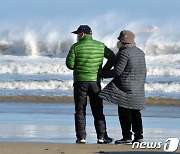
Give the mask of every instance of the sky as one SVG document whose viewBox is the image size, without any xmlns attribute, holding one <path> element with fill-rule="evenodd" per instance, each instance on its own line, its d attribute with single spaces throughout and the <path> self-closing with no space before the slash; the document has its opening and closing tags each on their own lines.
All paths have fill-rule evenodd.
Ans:
<svg viewBox="0 0 180 154">
<path fill-rule="evenodd" d="M 33 19 L 50 20 L 55 19 L 59 19 L 59 20 L 63 19 L 69 21 L 79 20 L 79 19 L 83 18 L 91 20 L 95 17 L 110 13 L 115 13 L 118 15 L 122 16 L 122 15 L 131 20 L 136 19 L 141 19 L 148 18 L 149 20 L 156 19 L 160 19 L 164 21 L 174 18 L 180 18 L 179 8 L 180 4 L 180 0 L 0 0 L 0 20 L 11 20 L 19 22 L 24 21 L 26 22 Z"/>
<path fill-rule="evenodd" d="M 18 38 L 26 36 L 27 31 L 33 31 L 34 34 L 38 33 L 38 39 L 44 39 L 46 34 L 54 34 L 53 32 L 59 33 L 55 35 L 63 35 L 67 37 L 73 35 L 69 32 L 76 30 L 81 24 L 88 24 L 92 28 L 93 32 L 97 37 L 97 39 L 104 40 L 111 43 L 109 39 L 113 38 L 117 38 L 118 33 L 123 29 L 127 29 L 132 30 L 135 32 L 147 32 L 158 29 L 163 29 L 165 32 L 168 31 L 180 32 L 180 11 L 179 13 L 180 0 L 0 0 L 0 37 L 4 36 L 8 33 L 9 37 L 13 39 L 19 35 Z M 179 37 L 175 37 L 175 40 L 179 40 Z M 167 38 L 165 34 L 163 38 Z M 110 34 L 112 34 L 110 38 Z"/>
</svg>

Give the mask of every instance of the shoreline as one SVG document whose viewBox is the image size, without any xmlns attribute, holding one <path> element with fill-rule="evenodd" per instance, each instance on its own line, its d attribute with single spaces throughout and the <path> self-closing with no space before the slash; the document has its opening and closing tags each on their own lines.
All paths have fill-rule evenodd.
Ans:
<svg viewBox="0 0 180 154">
<path fill-rule="evenodd" d="M 17 142 L 0 142 L 0 153 L 5 154 L 12 154 L 10 153 L 17 154 L 27 154 L 31 153 L 36 154 L 76 154 L 95 153 L 114 154 L 123 153 L 125 154 L 132 153 L 136 154 L 141 153 L 149 153 L 147 154 L 156 153 L 165 153 L 162 146 L 160 149 L 132 149 L 132 145 L 125 145 L 105 144 L 101 144 L 103 145 L 97 144 L 70 144 L 50 143 L 45 143 Z M 176 152 L 180 152 L 180 148 L 178 146 L 178 148 L 176 151 Z"/>
<path fill-rule="evenodd" d="M 21 96 L 0 96 L 0 102 L 45 102 L 43 103 L 48 102 L 65 103 L 74 103 L 73 96 L 27 96 L 23 95 Z M 180 99 L 168 98 L 167 98 L 149 97 L 145 99 L 145 105 L 150 106 L 180 106 Z M 105 101 L 103 102 L 106 104 L 112 104 L 112 103 Z"/>
</svg>

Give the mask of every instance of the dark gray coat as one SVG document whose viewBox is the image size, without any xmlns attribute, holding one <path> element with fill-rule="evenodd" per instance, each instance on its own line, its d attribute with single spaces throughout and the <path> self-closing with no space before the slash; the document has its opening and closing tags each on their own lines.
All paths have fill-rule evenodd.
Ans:
<svg viewBox="0 0 180 154">
<path fill-rule="evenodd" d="M 117 54 L 114 66 L 114 69 L 110 70 L 106 72 L 103 72 L 102 77 L 106 78 L 110 78 L 114 77 L 112 81 L 100 92 L 99 96 L 103 99 L 119 105 L 119 106 L 130 109 L 135 109 L 140 110 L 144 108 L 144 97 L 145 99 L 144 85 L 146 77 L 146 71 L 145 56 L 142 50 L 141 50 L 134 45 L 136 44 L 128 44 L 121 48 Z"/>
</svg>

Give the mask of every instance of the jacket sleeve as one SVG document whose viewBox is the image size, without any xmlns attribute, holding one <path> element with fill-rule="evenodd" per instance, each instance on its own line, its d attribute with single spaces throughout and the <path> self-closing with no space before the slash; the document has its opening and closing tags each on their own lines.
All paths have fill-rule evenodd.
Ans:
<svg viewBox="0 0 180 154">
<path fill-rule="evenodd" d="M 74 46 L 72 46 L 66 58 L 66 64 L 67 68 L 72 69 L 70 70 L 74 70 L 75 61 L 75 57 Z"/>
<path fill-rule="evenodd" d="M 121 51 L 118 55 L 117 53 L 116 61 L 115 59 L 114 69 L 106 71 L 103 72 L 102 75 L 103 78 L 111 78 L 119 76 L 122 74 L 125 68 L 128 61 L 128 55 L 127 51 L 123 52 L 125 51 Z"/>
<path fill-rule="evenodd" d="M 102 71 L 106 71 L 111 69 L 114 64 L 115 59 L 115 55 L 114 52 L 107 47 L 105 46 L 104 56 L 107 60 L 106 64 L 104 66 Z"/>
</svg>

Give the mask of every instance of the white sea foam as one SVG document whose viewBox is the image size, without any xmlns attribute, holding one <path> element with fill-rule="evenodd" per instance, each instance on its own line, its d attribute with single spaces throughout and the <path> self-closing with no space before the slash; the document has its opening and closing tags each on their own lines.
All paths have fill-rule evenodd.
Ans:
<svg viewBox="0 0 180 154">
<path fill-rule="evenodd" d="M 71 71 L 67 69 L 67 67 L 57 64 L 45 64 L 41 63 L 35 64 L 22 64 L 8 63 L 10 64 L 5 64 L 0 66 L 0 72 L 1 74 L 6 73 L 24 74 L 72 74 L 72 72 Z"/>
<path fill-rule="evenodd" d="M 146 55 L 146 62 L 148 66 L 168 66 L 179 67 L 180 65 L 180 49 L 178 54 L 173 54 L 161 55 L 157 55 L 149 56 L 151 55 Z"/>
<path fill-rule="evenodd" d="M 18 74 L 72 74 L 72 71 L 68 69 L 65 65 L 65 58 L 58 58 L 38 57 L 29 57 L 23 56 L 25 57 L 13 56 L 1 56 L 0 59 L 0 74 L 8 73 L 13 74 L 11 73 Z M 148 56 L 146 57 L 147 65 L 147 75 L 150 76 L 180 76 L 180 54 L 175 54 L 177 55 L 172 55 L 166 56 L 168 55 L 158 56 Z"/>
<path fill-rule="evenodd" d="M 8 64 L 4 64 L 0 65 L 0 74 L 7 73 L 24 74 L 72 74 L 72 70 L 71 72 L 67 67 L 63 65 L 63 66 L 59 64 L 45 64 L 41 63 L 33 64 L 20 64 L 10 63 Z M 180 68 L 167 67 L 163 66 L 150 67 L 152 66 L 148 67 L 147 68 L 147 75 L 150 76 L 180 76 Z"/>
<path fill-rule="evenodd" d="M 24 94 L 25 95 L 29 94 L 34 95 L 61 95 L 65 94 L 72 95 L 73 93 L 73 72 L 65 66 L 65 58 L 53 58 L 37 56 L 33 57 L 34 56 L 16 56 L 0 55 L 0 95 L 20 95 Z M 168 97 L 172 96 L 173 98 L 176 93 L 176 98 L 180 92 L 180 83 L 179 79 L 180 73 L 179 58 L 179 54 L 172 55 L 166 56 L 167 55 L 157 56 L 146 56 L 147 66 L 147 81 L 145 87 L 146 93 L 150 93 L 156 96 L 162 92 L 164 97 L 167 94 Z M 111 79 L 102 81 L 102 87 L 104 87 Z"/>
<path fill-rule="evenodd" d="M 15 81 L 11 82 L 11 81 L 0 82 L 0 87 L 1 91 L 2 89 L 6 89 L 23 90 L 67 90 L 72 91 L 73 87 L 73 83 L 72 79 L 71 81 L 59 81 L 55 80 L 55 81 L 50 80 L 48 81 Z"/>
<path fill-rule="evenodd" d="M 67 81 L 60 81 L 54 80 L 51 80 L 47 81 L 8 81 L 0 82 L 0 89 L 3 90 L 9 89 L 14 90 L 59 90 L 72 91 L 73 89 L 73 80 Z M 180 93 L 180 83 L 146 83 L 145 86 L 145 91 L 148 92 L 162 92 L 167 93 Z M 104 87 L 107 83 L 102 82 L 102 87 Z"/>
<path fill-rule="evenodd" d="M 72 71 L 68 69 L 65 65 L 65 59 L 63 58 L 56 58 L 40 57 L 36 57 L 16 56 L 1 56 L 0 59 L 0 74 L 10 73 L 11 74 L 72 74 Z"/>
<path fill-rule="evenodd" d="M 145 88 L 146 92 L 157 92 L 172 93 L 179 93 L 180 95 L 180 83 L 152 83 L 150 84 L 145 84 Z"/>
<path fill-rule="evenodd" d="M 152 66 L 154 67 L 149 66 L 148 68 L 147 66 L 147 75 L 150 76 L 180 76 L 180 68 L 167 67 L 163 66 Z"/>
</svg>

